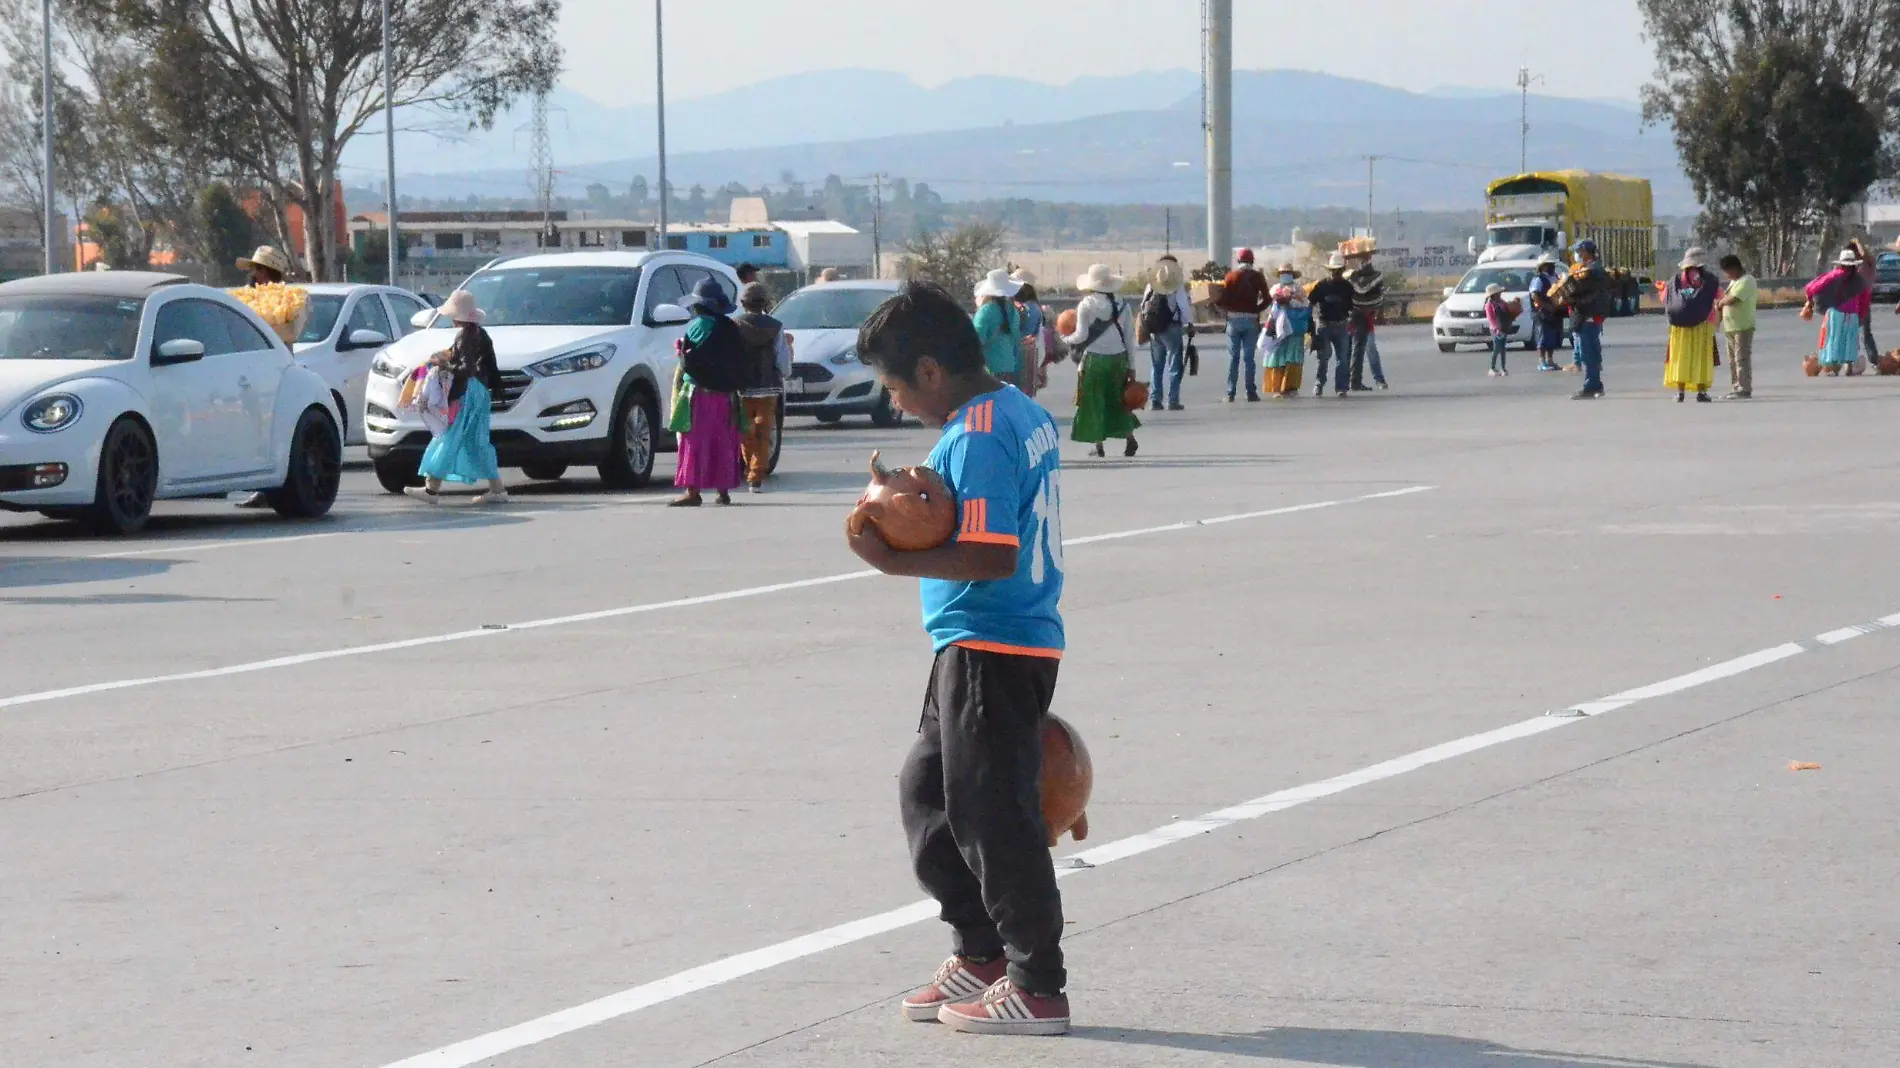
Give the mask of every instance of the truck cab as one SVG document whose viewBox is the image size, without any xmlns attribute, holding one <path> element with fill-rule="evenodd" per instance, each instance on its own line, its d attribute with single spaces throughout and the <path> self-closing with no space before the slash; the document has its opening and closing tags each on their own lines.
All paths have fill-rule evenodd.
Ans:
<svg viewBox="0 0 1900 1068">
<path fill-rule="evenodd" d="M 1554 255 L 1568 262 L 1568 243 L 1560 222 L 1553 220 L 1513 220 L 1488 225 L 1483 243 L 1475 236 L 1468 240 L 1468 252 L 1481 264 L 1503 261 L 1535 260 L 1547 254 Z"/>
</svg>

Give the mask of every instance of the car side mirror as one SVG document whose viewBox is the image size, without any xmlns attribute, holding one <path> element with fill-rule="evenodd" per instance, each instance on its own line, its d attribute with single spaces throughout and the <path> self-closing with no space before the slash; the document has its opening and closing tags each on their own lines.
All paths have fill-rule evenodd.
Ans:
<svg viewBox="0 0 1900 1068">
<path fill-rule="evenodd" d="M 424 309 L 414 314 L 410 319 L 410 325 L 418 329 L 429 329 L 438 314 L 432 309 Z"/>
<path fill-rule="evenodd" d="M 1443 296 L 1446 298 L 1450 298 L 1455 295 L 1455 287 L 1445 287 L 1443 291 Z"/>
<path fill-rule="evenodd" d="M 650 321 L 652 325 L 661 326 L 671 326 L 689 323 L 693 318 L 692 313 L 678 304 L 664 303 L 655 306 L 650 315 Z"/>
<path fill-rule="evenodd" d="M 1474 257 L 1480 255 L 1481 247 L 1478 238 L 1474 236 L 1468 237 L 1467 244 L 1468 254 Z"/>
<path fill-rule="evenodd" d="M 349 334 L 347 341 L 348 347 L 353 349 L 374 348 L 384 347 L 390 343 L 390 339 L 380 332 L 370 329 L 358 329 Z"/>
<path fill-rule="evenodd" d="M 189 339 L 176 339 L 159 344 L 151 359 L 152 366 L 166 366 L 203 360 L 207 349 L 202 342 Z"/>
</svg>

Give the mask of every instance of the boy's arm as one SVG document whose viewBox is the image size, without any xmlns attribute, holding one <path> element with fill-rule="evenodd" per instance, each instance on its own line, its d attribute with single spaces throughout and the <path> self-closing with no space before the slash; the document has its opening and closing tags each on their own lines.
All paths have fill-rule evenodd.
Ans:
<svg viewBox="0 0 1900 1068">
<path fill-rule="evenodd" d="M 880 536 L 874 524 L 866 523 L 857 535 L 848 535 L 849 546 L 864 562 L 884 574 L 899 577 L 936 579 L 959 582 L 995 581 L 1013 577 L 1018 565 L 1018 549 L 1014 545 L 952 541 L 935 549 L 903 552 L 891 548 Z"/>
</svg>

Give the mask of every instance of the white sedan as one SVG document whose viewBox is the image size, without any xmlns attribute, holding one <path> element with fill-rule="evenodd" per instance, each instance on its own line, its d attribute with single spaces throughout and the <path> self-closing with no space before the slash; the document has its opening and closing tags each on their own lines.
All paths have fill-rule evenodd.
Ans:
<svg viewBox="0 0 1900 1068">
<path fill-rule="evenodd" d="M 328 385 L 342 415 L 345 444 L 364 445 L 363 404 L 372 360 L 377 352 L 417 329 L 411 322 L 426 306 L 416 295 L 396 287 L 363 284 L 310 284 L 301 286 L 307 293 L 309 316 L 291 347 L 298 361 L 317 373 Z"/>
<path fill-rule="evenodd" d="M 126 534 L 144 527 L 156 499 L 219 497 L 234 491 L 265 491 L 273 508 L 284 516 L 315 517 L 327 513 L 336 497 L 341 471 L 340 413 L 323 378 L 296 362 L 288 348 L 250 309 L 226 293 L 172 275 L 138 272 L 98 272 L 37 277 L 0 285 L 0 509 L 39 512 L 51 518 L 80 519 L 107 533 Z"/>
</svg>

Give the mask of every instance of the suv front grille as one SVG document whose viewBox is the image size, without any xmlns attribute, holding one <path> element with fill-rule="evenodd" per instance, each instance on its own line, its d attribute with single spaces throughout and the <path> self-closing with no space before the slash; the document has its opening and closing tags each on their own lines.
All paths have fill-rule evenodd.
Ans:
<svg viewBox="0 0 1900 1068">
<path fill-rule="evenodd" d="M 798 378 L 807 383 L 822 383 L 831 381 L 834 376 L 829 370 L 820 364 L 810 363 L 795 363 L 793 369 L 793 376 Z"/>
<path fill-rule="evenodd" d="M 500 394 L 492 398 L 491 410 L 495 412 L 507 412 L 519 401 L 532 384 L 532 376 L 520 371 L 503 371 L 500 376 L 502 381 L 502 389 Z"/>
</svg>

